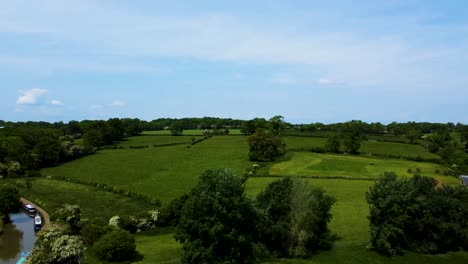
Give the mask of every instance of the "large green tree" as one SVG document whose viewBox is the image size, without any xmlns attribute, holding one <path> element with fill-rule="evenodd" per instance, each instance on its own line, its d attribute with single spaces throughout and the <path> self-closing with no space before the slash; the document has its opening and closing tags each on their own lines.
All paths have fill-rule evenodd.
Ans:
<svg viewBox="0 0 468 264">
<path fill-rule="evenodd" d="M 21 207 L 20 196 L 18 189 L 15 188 L 10 186 L 4 185 L 5 186 L 0 186 L 0 215 L 8 215 L 8 213 L 16 211 Z"/>
<path fill-rule="evenodd" d="M 285 256 L 302 257 L 307 256 L 317 251 L 330 248 L 335 238 L 328 229 L 328 224 L 331 219 L 330 209 L 335 201 L 333 197 L 326 195 L 322 189 L 310 187 L 304 180 L 296 180 L 288 177 L 270 183 L 265 190 L 260 193 L 257 197 L 257 206 L 264 217 L 261 225 L 261 241 L 274 255 Z"/>
<path fill-rule="evenodd" d="M 283 155 L 285 152 L 285 145 L 280 137 L 274 135 L 267 130 L 262 129 L 258 129 L 254 134 L 250 136 L 248 140 L 249 148 L 249 156 L 252 161 L 270 161 L 279 156 Z"/>
<path fill-rule="evenodd" d="M 446 186 L 437 189 L 435 179 L 417 175 L 411 178 L 399 178 L 393 173 L 385 173 L 374 186 L 372 186 L 366 196 L 370 209 L 370 239 L 372 247 L 378 252 L 385 255 L 402 254 L 406 251 L 413 251 L 425 253 L 440 253 L 462 249 L 468 250 L 468 189 L 461 186 L 456 187 Z"/>
<path fill-rule="evenodd" d="M 257 215 L 252 203 L 244 194 L 244 186 L 245 178 L 238 176 L 230 169 L 206 170 L 200 177 L 199 182 L 193 190 L 192 195 L 185 204 L 180 222 L 176 231 L 176 239 L 183 244 L 182 263 L 252 263 L 256 261 L 255 246 L 257 232 L 256 223 Z"/>
</svg>

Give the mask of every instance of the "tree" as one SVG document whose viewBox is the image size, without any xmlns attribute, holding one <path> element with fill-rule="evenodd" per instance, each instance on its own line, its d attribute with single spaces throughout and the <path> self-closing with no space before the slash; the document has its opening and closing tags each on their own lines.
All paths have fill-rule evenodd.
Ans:
<svg viewBox="0 0 468 264">
<path fill-rule="evenodd" d="M 363 138 L 363 134 L 364 124 L 362 121 L 355 120 L 344 123 L 342 126 L 342 136 L 344 139 L 343 144 L 344 142 L 345 151 L 349 153 L 357 153 L 357 152 L 360 147 L 360 143 Z"/>
<path fill-rule="evenodd" d="M 65 205 L 56 210 L 53 215 L 52 218 L 56 220 L 62 221 L 68 224 L 73 235 L 74 234 L 79 234 L 81 229 L 81 210 L 79 206 L 75 205 L 65 204 Z"/>
<path fill-rule="evenodd" d="M 446 186 L 436 189 L 436 181 L 432 178 L 416 175 L 411 178 L 399 178 L 393 173 L 385 173 L 370 189 L 366 196 L 370 209 L 369 219 L 370 223 L 370 239 L 372 247 L 381 254 L 389 256 L 399 254 L 403 254 L 406 250 L 431 254 L 457 250 L 461 248 L 468 249 L 468 209 L 466 205 L 468 201 L 468 189 L 461 186 L 454 187 Z"/>
<path fill-rule="evenodd" d="M 341 139 L 337 133 L 332 133 L 328 135 L 327 141 L 325 147 L 328 152 L 331 152 L 336 153 L 340 152 Z"/>
<path fill-rule="evenodd" d="M 262 222 L 261 229 L 261 240 L 271 252 L 277 255 L 282 256 L 305 257 L 319 250 L 330 248 L 335 238 L 328 229 L 328 224 L 331 219 L 330 209 L 335 201 L 333 197 L 326 195 L 322 189 L 317 188 L 313 188 L 304 181 L 300 180 L 294 180 L 288 177 L 281 180 L 275 181 L 269 184 L 266 189 L 257 196 L 257 205 L 265 218 Z"/>
<path fill-rule="evenodd" d="M 257 233 L 256 223 L 257 215 L 251 201 L 244 195 L 244 183 L 246 179 L 237 175 L 230 169 L 207 170 L 200 176 L 199 183 L 192 191 L 192 195 L 185 204 L 179 224 L 176 230 L 176 239 L 183 244 L 183 251 L 181 263 L 252 263 L 256 260 L 255 245 Z"/>
<path fill-rule="evenodd" d="M 254 134 L 250 136 L 248 140 L 249 148 L 249 154 L 250 160 L 255 161 L 270 161 L 279 156 L 283 155 L 285 152 L 285 146 L 281 139 L 268 131 L 263 129 L 258 129 Z"/>
<path fill-rule="evenodd" d="M 123 261 L 130 260 L 135 257 L 136 249 L 135 238 L 128 231 L 116 228 L 108 234 L 105 234 L 94 244 L 93 248 L 95 253 L 101 260 L 112 261 Z"/>
<path fill-rule="evenodd" d="M 248 121 L 242 124 L 241 129 L 241 133 L 246 134 L 251 134 L 255 133 L 258 129 L 266 129 L 268 125 L 268 121 L 263 118 L 255 118 L 253 119 Z"/>
<path fill-rule="evenodd" d="M 285 126 L 284 117 L 280 115 L 276 115 L 269 120 L 269 127 L 272 134 L 276 136 L 280 136 L 282 135 L 285 128 Z"/>
<path fill-rule="evenodd" d="M 39 232 L 33 249 L 25 263 L 28 264 L 58 264 L 62 263 L 73 264 L 79 264 L 84 251 L 84 246 L 82 241 L 79 236 L 71 235 L 67 225 L 63 223 L 52 223 Z"/>
<path fill-rule="evenodd" d="M 8 213 L 16 211 L 21 207 L 20 196 L 18 189 L 15 188 L 10 186 L 4 185 L 5 186 L 0 186 L 0 215 L 6 215 L 7 217 Z"/>
<path fill-rule="evenodd" d="M 171 135 L 176 136 L 182 135 L 183 133 L 183 128 L 181 123 L 177 121 L 176 121 L 171 124 L 170 129 Z"/>
<path fill-rule="evenodd" d="M 408 139 L 410 144 L 414 144 L 418 138 L 419 140 L 423 134 L 418 130 L 414 129 L 413 129 L 409 131 L 408 131 L 406 135 L 407 140 Z"/>
</svg>

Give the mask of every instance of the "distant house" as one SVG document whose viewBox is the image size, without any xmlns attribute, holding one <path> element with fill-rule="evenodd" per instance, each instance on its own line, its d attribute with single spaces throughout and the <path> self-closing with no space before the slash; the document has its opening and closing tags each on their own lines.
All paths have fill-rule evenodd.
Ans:
<svg viewBox="0 0 468 264">
<path fill-rule="evenodd" d="M 468 175 L 462 175 L 460 176 L 461 182 L 463 185 L 468 187 Z"/>
</svg>

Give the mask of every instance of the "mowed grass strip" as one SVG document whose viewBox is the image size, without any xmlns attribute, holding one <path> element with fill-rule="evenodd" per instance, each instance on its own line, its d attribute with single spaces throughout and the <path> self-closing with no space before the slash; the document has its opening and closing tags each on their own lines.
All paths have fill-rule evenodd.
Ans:
<svg viewBox="0 0 468 264">
<path fill-rule="evenodd" d="M 164 233 L 165 232 L 153 234 L 151 233 L 142 233 L 136 235 L 136 239 L 137 251 L 144 256 L 142 260 L 133 263 L 144 264 L 152 264 L 157 263 L 172 264 L 176 264 L 180 263 L 180 257 L 182 253 L 182 245 L 174 239 L 174 234 L 170 232 Z"/>
<path fill-rule="evenodd" d="M 103 150 L 98 152 L 94 155 L 88 156 L 78 160 L 72 161 L 56 167 L 44 169 L 42 172 L 46 175 L 59 176 L 74 178 L 89 182 L 98 182 L 143 194 L 150 197 L 159 199 L 166 202 L 183 194 L 190 191 L 196 184 L 201 173 L 208 169 L 229 167 L 235 169 L 240 175 L 247 168 L 251 166 L 248 156 L 247 137 L 241 136 L 216 136 L 192 146 L 180 145 L 158 148 Z"/>
<path fill-rule="evenodd" d="M 106 222 L 113 216 L 117 215 L 124 216 L 135 215 L 155 208 L 151 204 L 109 192 L 103 191 L 97 188 L 63 181 L 52 180 L 43 178 L 35 178 L 31 180 L 32 186 L 30 189 L 24 188 L 21 189 L 22 195 L 26 198 L 40 205 L 51 214 L 56 209 L 66 204 L 76 204 L 80 206 L 82 213 L 82 219 L 88 219 L 100 218 Z M 25 186 L 25 179 L 18 179 L 17 182 Z"/>
<path fill-rule="evenodd" d="M 459 184 L 459 180 L 454 177 L 445 176 L 441 173 L 447 169 L 438 164 L 423 162 L 416 162 L 404 160 L 376 158 L 369 158 L 361 156 L 344 155 L 324 154 L 301 152 L 294 152 L 291 156 L 290 160 L 277 163 L 270 167 L 269 175 L 294 176 L 322 176 L 329 177 L 372 178 L 376 179 L 386 171 L 390 171 L 402 176 L 411 176 L 418 171 L 420 174 L 433 177 L 447 184 Z M 407 169 L 411 170 L 410 174 Z"/>
</svg>

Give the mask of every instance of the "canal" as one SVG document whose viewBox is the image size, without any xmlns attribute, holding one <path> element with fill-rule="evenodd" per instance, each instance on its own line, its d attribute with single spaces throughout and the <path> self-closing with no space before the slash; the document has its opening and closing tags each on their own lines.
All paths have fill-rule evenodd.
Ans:
<svg viewBox="0 0 468 264">
<path fill-rule="evenodd" d="M 36 238 L 33 225 L 34 219 L 29 216 L 22 211 L 18 213 L 10 214 L 10 218 L 13 222 L 5 225 L 4 233 L 0 237 L 0 264 L 15 264 L 19 257 L 21 253 L 25 251 L 29 251 L 33 248 Z"/>
</svg>

